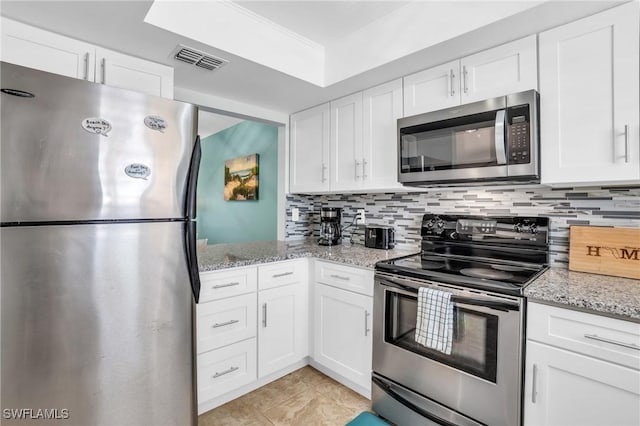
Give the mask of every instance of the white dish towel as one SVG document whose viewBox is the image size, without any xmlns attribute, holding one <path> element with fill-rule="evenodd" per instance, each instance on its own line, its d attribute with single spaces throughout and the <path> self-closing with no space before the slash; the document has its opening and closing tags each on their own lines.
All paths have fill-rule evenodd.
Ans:
<svg viewBox="0 0 640 426">
<path fill-rule="evenodd" d="M 415 341 L 424 346 L 444 353 L 450 355 L 452 348 L 453 326 L 453 304 L 451 300 L 452 293 L 429 288 L 420 287 L 418 294 L 416 328 Z"/>
</svg>

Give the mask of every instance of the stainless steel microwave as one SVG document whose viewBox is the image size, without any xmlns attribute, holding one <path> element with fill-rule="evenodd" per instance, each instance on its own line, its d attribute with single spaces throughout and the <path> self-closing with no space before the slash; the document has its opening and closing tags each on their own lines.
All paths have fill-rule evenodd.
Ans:
<svg viewBox="0 0 640 426">
<path fill-rule="evenodd" d="M 539 157 L 539 95 L 535 90 L 531 90 L 487 100 L 404 118 L 398 120 L 398 155 L 399 161 L 398 174 L 400 183 L 413 186 L 471 185 L 519 183 L 539 183 L 540 170 Z"/>
</svg>

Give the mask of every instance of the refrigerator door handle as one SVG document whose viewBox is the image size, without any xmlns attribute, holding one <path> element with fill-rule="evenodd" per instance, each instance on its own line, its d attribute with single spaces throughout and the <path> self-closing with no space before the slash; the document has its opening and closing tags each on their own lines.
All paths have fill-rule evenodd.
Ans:
<svg viewBox="0 0 640 426">
<path fill-rule="evenodd" d="M 197 182 L 199 167 L 201 159 L 201 149 L 200 136 L 198 135 L 195 142 L 192 154 L 187 182 L 186 201 L 186 218 L 192 220 L 196 218 L 197 208 L 196 202 Z"/>
<path fill-rule="evenodd" d="M 201 284 L 199 276 L 199 269 L 196 248 L 196 221 L 187 221 L 185 224 L 186 229 L 185 236 L 185 242 L 188 267 L 192 289 L 195 303 L 198 303 Z"/>
</svg>

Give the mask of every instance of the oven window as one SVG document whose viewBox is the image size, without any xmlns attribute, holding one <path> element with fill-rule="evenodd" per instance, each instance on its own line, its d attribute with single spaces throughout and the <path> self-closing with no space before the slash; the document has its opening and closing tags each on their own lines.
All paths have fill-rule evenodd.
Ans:
<svg viewBox="0 0 640 426">
<path fill-rule="evenodd" d="M 478 114 L 460 119 L 454 119 L 443 122 L 433 123 L 400 129 L 401 172 L 406 173 L 463 168 L 494 166 L 498 164 L 495 146 L 495 119 L 496 111 Z"/>
<path fill-rule="evenodd" d="M 458 306 L 454 304 L 454 324 L 452 348 L 452 353 L 448 355 L 425 347 L 415 341 L 415 333 L 417 310 L 417 300 L 415 296 L 410 296 L 386 290 L 385 311 L 386 318 L 385 338 L 386 342 L 490 381 L 496 383 L 498 318 L 497 316 Z"/>
</svg>

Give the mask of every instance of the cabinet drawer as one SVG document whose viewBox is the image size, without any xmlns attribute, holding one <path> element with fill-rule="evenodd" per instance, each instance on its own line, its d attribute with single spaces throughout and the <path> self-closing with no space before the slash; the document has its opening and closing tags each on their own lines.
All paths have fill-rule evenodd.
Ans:
<svg viewBox="0 0 640 426">
<path fill-rule="evenodd" d="M 280 262 L 258 267 L 258 275 L 259 289 L 262 290 L 297 283 L 304 279 L 305 274 L 306 260 L 304 259 L 290 261 Z"/>
<path fill-rule="evenodd" d="M 315 266 L 315 281 L 323 283 L 332 286 L 369 296 L 373 296 L 373 283 L 374 285 L 373 271 L 353 267 L 345 266 L 328 262 L 316 261 Z"/>
<path fill-rule="evenodd" d="M 248 294 L 234 297 L 227 299 L 198 304 L 197 309 L 197 352 L 201 353 L 256 336 L 257 310 L 256 311 L 257 293 Z"/>
<path fill-rule="evenodd" d="M 257 380 L 257 354 L 256 339 L 253 338 L 222 348 L 198 355 L 197 360 L 198 404 L 219 396 Z"/>
<path fill-rule="evenodd" d="M 207 272 L 200 273 L 201 287 L 200 298 L 200 302 L 205 302 L 257 291 L 257 267 L 250 267 L 248 268 L 240 268 L 228 270 Z"/>
<path fill-rule="evenodd" d="M 609 361 L 635 369 L 640 371 L 640 324 L 592 314 L 535 303 L 528 303 L 527 339 L 545 343 L 597 358 Z"/>
</svg>

